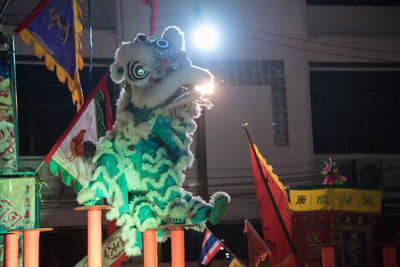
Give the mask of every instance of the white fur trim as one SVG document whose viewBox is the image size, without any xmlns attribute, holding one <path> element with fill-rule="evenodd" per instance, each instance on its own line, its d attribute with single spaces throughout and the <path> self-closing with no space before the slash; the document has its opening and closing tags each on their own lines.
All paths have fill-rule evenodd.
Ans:
<svg viewBox="0 0 400 267">
<path fill-rule="evenodd" d="M 149 84 L 150 74 L 158 63 L 158 60 L 154 56 L 152 48 L 149 44 L 141 43 L 127 42 L 129 43 L 122 43 L 117 50 L 115 54 L 115 62 L 113 63 L 116 67 L 112 67 L 111 71 L 116 71 L 117 66 L 123 68 L 124 72 L 123 76 L 127 82 L 131 84 L 132 88 L 136 86 L 140 88 L 147 86 Z M 133 80 L 129 78 L 128 73 L 132 70 L 128 70 L 128 64 L 136 61 L 139 62 L 143 65 L 143 68 L 150 73 L 144 78 L 140 80 Z M 117 81 L 122 82 L 123 79 L 118 76 L 117 74 L 113 74 Z"/>
<path fill-rule="evenodd" d="M 160 83 L 156 84 L 155 86 L 142 91 L 138 91 L 132 95 L 131 101 L 138 107 L 141 108 L 147 107 L 150 108 L 154 107 L 162 103 L 169 97 L 179 88 L 185 85 L 204 84 L 210 82 L 212 79 L 212 75 L 208 70 L 193 66 L 186 66 L 179 70 L 173 72 L 165 76 Z"/>
<path fill-rule="evenodd" d="M 184 34 L 178 27 L 174 26 L 168 26 L 163 32 L 161 36 L 169 41 L 177 51 L 184 51 L 185 49 L 185 45 Z"/>
<path fill-rule="evenodd" d="M 92 190 L 88 188 L 83 188 L 79 193 L 77 197 L 77 199 L 78 203 L 82 204 L 87 201 L 95 199 L 95 192 Z"/>
<path fill-rule="evenodd" d="M 118 84 L 122 82 L 123 82 L 124 78 L 125 79 L 123 71 L 123 67 L 121 66 L 116 62 L 112 64 L 111 63 L 110 70 L 110 76 L 113 81 Z M 121 71 L 122 68 L 122 73 Z"/>
<path fill-rule="evenodd" d="M 225 193 L 227 192 L 220 191 L 219 192 L 215 192 L 211 197 L 210 202 L 210 204 L 214 205 L 215 200 L 219 198 L 223 197 L 227 198 L 229 204 L 230 200 L 230 198 L 229 194 Z"/>
</svg>

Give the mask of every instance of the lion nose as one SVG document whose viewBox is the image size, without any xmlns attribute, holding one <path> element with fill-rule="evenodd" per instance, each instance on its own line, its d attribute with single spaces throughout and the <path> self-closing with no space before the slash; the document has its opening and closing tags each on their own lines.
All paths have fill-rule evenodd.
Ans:
<svg viewBox="0 0 400 267">
<path fill-rule="evenodd" d="M 170 63 L 168 59 L 166 58 L 160 58 L 159 63 L 161 67 L 166 68 L 168 67 Z"/>
</svg>

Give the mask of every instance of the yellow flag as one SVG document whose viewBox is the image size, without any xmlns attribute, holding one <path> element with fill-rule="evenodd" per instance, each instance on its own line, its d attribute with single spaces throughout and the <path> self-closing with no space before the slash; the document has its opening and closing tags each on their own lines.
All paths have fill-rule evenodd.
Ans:
<svg viewBox="0 0 400 267">
<path fill-rule="evenodd" d="M 230 261 L 228 262 L 227 266 L 230 267 L 246 267 L 243 265 L 238 261 L 236 257 L 232 257 Z"/>
</svg>

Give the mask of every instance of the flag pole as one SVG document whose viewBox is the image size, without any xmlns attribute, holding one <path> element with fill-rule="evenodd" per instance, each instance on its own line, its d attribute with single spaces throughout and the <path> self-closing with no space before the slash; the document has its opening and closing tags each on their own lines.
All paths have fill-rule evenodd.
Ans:
<svg viewBox="0 0 400 267">
<path fill-rule="evenodd" d="M 35 176 L 41 168 L 45 162 L 43 161 L 42 161 L 35 171 L 34 174 Z"/>
<path fill-rule="evenodd" d="M 264 184 L 267 190 L 269 196 L 274 208 L 276 214 L 283 230 L 286 238 L 292 250 L 293 254 L 295 254 L 295 249 L 290 237 L 289 233 L 284 222 L 280 213 L 277 205 L 273 196 L 270 188 L 268 184 L 268 180 L 266 178 L 262 169 L 261 164 L 257 155 L 255 151 L 253 142 L 248 131 L 247 127 L 248 123 L 243 123 L 242 126 L 243 127 L 245 131 L 251 146 L 252 151 L 256 160 L 259 171 L 263 179 Z"/>
</svg>

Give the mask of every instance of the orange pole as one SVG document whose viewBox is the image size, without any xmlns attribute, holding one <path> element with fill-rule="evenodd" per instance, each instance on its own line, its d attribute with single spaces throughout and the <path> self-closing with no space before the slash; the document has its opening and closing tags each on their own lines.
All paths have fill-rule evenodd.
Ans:
<svg viewBox="0 0 400 267">
<path fill-rule="evenodd" d="M 31 230 L 24 230 L 23 233 L 23 266 L 26 267 L 38 267 L 39 265 L 39 239 L 40 231 L 38 230 L 33 229 Z"/>
<path fill-rule="evenodd" d="M 18 244 L 19 238 L 19 234 L 15 233 L 9 233 L 5 235 L 4 240 L 4 253 L 3 251 L 4 257 L 4 266 L 7 267 L 18 267 L 18 252 L 19 242 Z"/>
<path fill-rule="evenodd" d="M 323 246 L 321 247 L 322 265 L 324 267 L 335 267 L 335 248 L 330 246 Z"/>
<path fill-rule="evenodd" d="M 386 267 L 395 267 L 397 266 L 396 257 L 396 249 L 394 246 L 384 245 L 383 248 L 383 266 Z"/>
<path fill-rule="evenodd" d="M 146 230 L 143 234 L 143 240 L 144 260 L 144 267 L 157 267 L 157 251 L 156 234 L 156 230 L 152 229 L 148 229 L 150 230 Z"/>
<path fill-rule="evenodd" d="M 102 237 L 101 216 L 102 213 L 100 208 L 96 207 L 90 207 L 88 211 L 88 267 L 102 267 Z"/>
<path fill-rule="evenodd" d="M 184 232 L 183 227 L 179 226 L 172 226 L 171 239 L 171 259 L 172 267 L 184 267 L 185 265 L 185 260 L 184 239 Z"/>
</svg>

